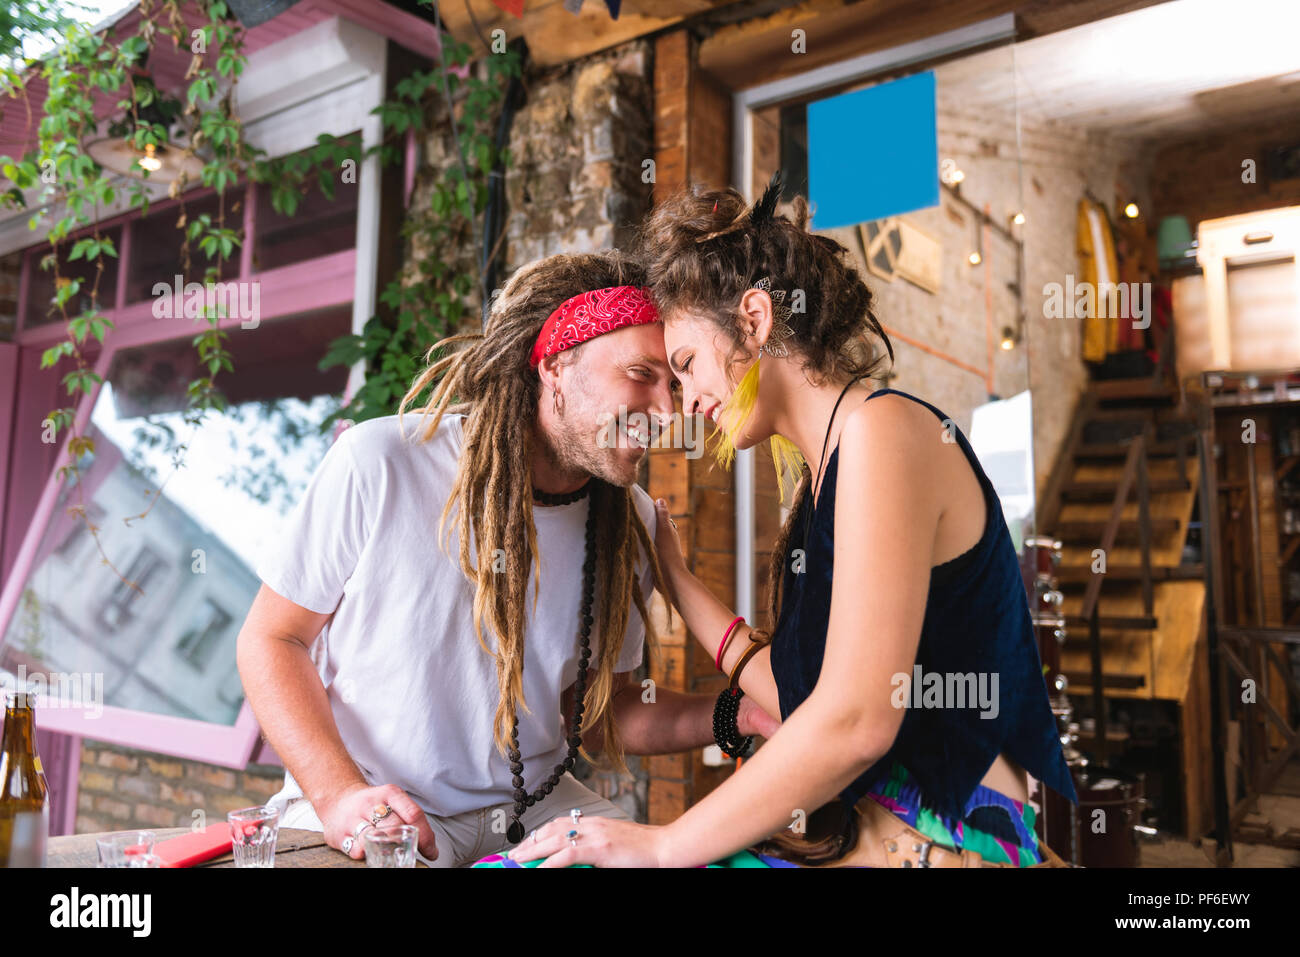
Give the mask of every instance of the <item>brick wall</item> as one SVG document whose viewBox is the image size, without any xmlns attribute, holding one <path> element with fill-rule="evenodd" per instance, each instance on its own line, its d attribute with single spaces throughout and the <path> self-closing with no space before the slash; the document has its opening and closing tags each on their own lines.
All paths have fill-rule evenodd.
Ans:
<svg viewBox="0 0 1300 957">
<path fill-rule="evenodd" d="M 1016 246 L 992 232 L 983 241 L 982 263 L 972 267 L 966 257 L 979 248 L 979 216 L 943 189 L 939 206 L 905 214 L 902 218 L 941 244 L 941 282 L 935 294 L 897 276 L 891 281 L 869 271 L 857 227 L 824 230 L 849 248 L 874 298 L 874 314 L 892 335 L 895 360 L 889 385 L 931 401 L 969 434 L 972 410 L 987 401 L 990 392 L 1005 399 L 1028 388 L 1032 392 L 1034 468 L 1039 497 L 1069 427 L 1074 404 L 1088 379 L 1081 348 L 1082 321 L 1045 317 L 1043 286 L 1079 273 L 1075 242 L 1078 201 L 1088 189 L 1114 213 L 1131 200 L 1150 211 L 1150 152 L 1139 145 L 1056 123 L 1037 126 L 1023 121 L 1017 131 L 1014 114 L 967 105 L 961 84 L 946 83 L 940 66 L 936 97 L 939 156 L 954 161 L 965 174 L 959 195 L 1022 239 L 1024 251 L 1024 302 L 1016 300 Z M 755 114 L 755 183 L 764 183 L 778 164 L 778 107 Z M 1021 307 L 1027 316 L 1024 341 L 1012 351 L 997 348 L 1004 327 L 1014 327 Z M 1014 227 L 1009 218 L 1022 209 L 1026 224 Z M 990 329 L 995 348 L 989 355 Z M 991 368 L 992 388 L 984 374 Z"/>
<path fill-rule="evenodd" d="M 1194 230 L 1198 221 L 1272 208 L 1300 205 L 1300 177 L 1270 180 L 1264 157 L 1270 148 L 1300 144 L 1300 119 L 1286 122 L 1225 130 L 1196 138 L 1160 142 L 1153 148 L 1152 191 L 1156 216 L 1186 215 Z M 1255 160 L 1255 183 L 1243 182 L 1243 162 L 1246 158 Z"/>
<path fill-rule="evenodd" d="M 147 828 L 190 827 L 220 822 L 229 811 L 263 803 L 282 787 L 283 768 L 254 764 L 240 771 L 84 739 L 81 748 L 75 833 Z"/>
</svg>

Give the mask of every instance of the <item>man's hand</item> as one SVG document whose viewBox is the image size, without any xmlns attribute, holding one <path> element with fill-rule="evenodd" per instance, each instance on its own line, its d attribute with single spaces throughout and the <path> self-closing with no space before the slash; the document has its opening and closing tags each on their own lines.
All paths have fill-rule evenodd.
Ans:
<svg viewBox="0 0 1300 957">
<path fill-rule="evenodd" d="M 737 729 L 741 736 L 758 735 L 770 739 L 781 725 L 781 721 L 769 715 L 748 695 L 741 699 L 737 714 Z"/>
<path fill-rule="evenodd" d="M 379 827 L 407 824 L 415 826 L 418 832 L 417 843 L 421 854 L 429 860 L 435 860 L 438 855 L 435 835 L 422 809 L 401 789 L 393 784 L 377 786 L 353 785 L 315 808 L 324 827 L 324 837 L 329 846 L 341 850 L 343 839 L 352 835 L 361 822 L 369 820 L 376 806 L 386 803 L 393 811 L 380 821 Z M 364 846 L 358 838 L 347 856 L 359 860 L 364 858 Z"/>
</svg>

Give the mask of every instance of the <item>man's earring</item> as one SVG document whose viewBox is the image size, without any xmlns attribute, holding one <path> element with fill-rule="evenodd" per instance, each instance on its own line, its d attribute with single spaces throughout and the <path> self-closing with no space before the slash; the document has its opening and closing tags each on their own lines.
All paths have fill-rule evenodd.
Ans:
<svg viewBox="0 0 1300 957">
<path fill-rule="evenodd" d="M 560 401 L 560 395 L 557 389 L 553 389 L 553 411 L 558 417 L 562 412 L 562 405 Z"/>
</svg>

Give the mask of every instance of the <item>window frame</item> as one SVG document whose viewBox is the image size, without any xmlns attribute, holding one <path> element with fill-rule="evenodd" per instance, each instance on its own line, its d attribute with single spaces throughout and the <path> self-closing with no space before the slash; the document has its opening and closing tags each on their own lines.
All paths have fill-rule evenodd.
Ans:
<svg viewBox="0 0 1300 957">
<path fill-rule="evenodd" d="M 227 725 L 106 705 L 98 718 L 88 718 L 81 709 L 48 706 L 44 696 L 37 696 L 36 709 L 42 729 L 240 769 L 263 754 L 258 749 L 260 729 L 246 699 L 234 723 Z M 255 191 L 247 191 L 243 214 L 245 239 L 237 282 L 255 281 L 260 284 L 261 323 L 324 310 L 355 305 L 358 247 L 263 272 L 251 272 L 251 252 L 256 224 Z M 94 372 L 105 380 L 118 351 L 173 341 L 186 335 L 180 325 L 153 317 L 151 300 L 135 303 L 120 302 L 127 284 L 121 280 L 129 268 L 131 222 L 137 215 L 106 220 L 99 228 L 122 224 L 124 238 L 117 262 L 119 302 L 101 311 L 114 322 L 94 363 Z M 43 490 L 23 536 L 14 564 L 0 593 L 0 636 L 6 632 L 14 615 L 65 481 L 57 476 L 58 466 L 67 461 L 67 441 L 64 437 L 54 466 L 43 480 Z M 45 348 L 67 336 L 61 322 L 29 328 L 19 327 L 12 344 L 16 349 Z M 84 433 L 102 386 L 97 383 L 90 393 L 81 395 L 76 404 L 74 433 Z M 37 268 L 35 260 L 42 243 L 24 254 L 24 281 L 20 282 L 20 315 L 25 314 L 26 269 Z M 236 315 L 219 320 L 221 330 L 239 329 L 241 318 Z M 151 215 L 163 212 L 181 200 L 150 204 Z M 211 190 L 187 191 L 187 202 Z M 358 210 L 358 229 L 363 216 Z"/>
</svg>

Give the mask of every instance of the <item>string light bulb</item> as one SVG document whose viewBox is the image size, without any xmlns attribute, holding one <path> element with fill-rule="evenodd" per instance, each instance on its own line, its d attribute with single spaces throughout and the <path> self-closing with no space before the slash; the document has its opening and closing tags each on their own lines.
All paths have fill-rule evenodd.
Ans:
<svg viewBox="0 0 1300 957">
<path fill-rule="evenodd" d="M 977 251 L 972 251 L 968 257 L 968 261 L 972 266 L 981 264 L 982 259 L 981 254 Z"/>
<path fill-rule="evenodd" d="M 156 149 L 154 144 L 150 143 L 145 145 L 145 155 L 138 160 L 138 165 L 142 168 L 151 172 L 157 172 L 162 166 L 161 160 L 156 155 Z"/>
<path fill-rule="evenodd" d="M 1132 219 L 1138 218 L 1140 211 L 1136 203 L 1130 202 L 1125 206 L 1124 211 L 1127 218 Z"/>
<path fill-rule="evenodd" d="M 1016 212 L 1012 218 L 1012 222 L 1017 225 L 1023 225 L 1025 222 L 1025 216 L 1023 212 Z"/>
</svg>

